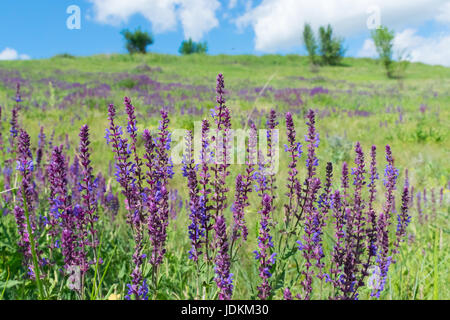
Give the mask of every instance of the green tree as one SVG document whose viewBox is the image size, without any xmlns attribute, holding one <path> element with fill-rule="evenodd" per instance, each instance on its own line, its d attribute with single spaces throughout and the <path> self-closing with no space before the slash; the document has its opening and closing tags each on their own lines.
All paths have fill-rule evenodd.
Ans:
<svg viewBox="0 0 450 320">
<path fill-rule="evenodd" d="M 377 52 L 379 56 L 379 59 L 384 66 L 388 77 L 392 79 L 394 71 L 393 58 L 393 47 L 394 31 L 390 30 L 386 26 L 381 26 L 381 27 L 372 31 L 371 36 L 374 42 Z"/>
<path fill-rule="evenodd" d="M 190 38 L 186 41 L 182 41 L 181 45 L 179 49 L 179 53 L 185 55 L 196 53 L 206 53 L 208 49 L 207 47 L 207 43 L 206 42 L 200 43 L 202 42 L 195 42 Z"/>
<path fill-rule="evenodd" d="M 121 34 L 124 36 L 126 43 L 126 48 L 130 54 L 137 53 L 142 53 L 144 54 L 148 51 L 146 50 L 147 46 L 153 44 L 154 42 L 153 36 L 147 32 L 143 31 L 138 27 L 133 33 L 127 29 L 122 30 Z"/>
<path fill-rule="evenodd" d="M 322 59 L 322 63 L 326 65 L 336 65 L 340 63 L 345 53 L 345 50 L 343 46 L 343 39 L 333 36 L 333 31 L 330 23 L 326 28 L 322 26 L 319 29 L 320 52 Z"/>
<path fill-rule="evenodd" d="M 314 34 L 311 27 L 309 23 L 305 23 L 303 33 L 303 40 L 307 50 L 310 61 L 310 63 L 315 64 L 317 60 L 317 48 L 318 48 Z"/>
</svg>

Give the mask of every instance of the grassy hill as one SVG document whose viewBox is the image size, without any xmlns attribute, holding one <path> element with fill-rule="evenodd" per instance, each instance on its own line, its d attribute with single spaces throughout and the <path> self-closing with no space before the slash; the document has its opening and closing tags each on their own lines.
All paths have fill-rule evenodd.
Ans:
<svg viewBox="0 0 450 320">
<path fill-rule="evenodd" d="M 272 107 L 279 115 L 280 151 L 286 142 L 284 114 L 292 111 L 299 138 L 306 134 L 304 115 L 309 108 L 317 111 L 317 126 L 320 133 L 319 166 L 322 177 L 327 160 L 335 165 L 336 180 L 340 177 L 339 169 L 344 161 L 353 165 L 355 142 L 360 141 L 367 158 L 372 144 L 377 145 L 380 171 L 385 165 L 383 151 L 386 144 L 391 145 L 400 175 L 399 180 L 403 184 L 405 168 L 409 170 L 409 181 L 416 191 L 432 190 L 437 200 L 441 187 L 444 197 L 443 204 L 434 209 L 430 199 L 425 208 L 430 215 L 433 210 L 438 211 L 437 218 L 425 226 L 414 221 L 409 231 L 409 244 L 405 243 L 401 263 L 396 264 L 383 298 L 412 299 L 449 298 L 448 278 L 445 274 L 448 268 L 450 168 L 450 68 L 411 63 L 402 79 L 387 79 L 383 68 L 376 60 L 368 59 L 344 58 L 342 66 L 310 68 L 307 57 L 292 55 L 239 56 L 209 55 L 176 56 L 159 54 L 137 55 L 113 55 L 83 57 L 60 56 L 42 60 L 0 61 L 0 100 L 3 138 L 7 141 L 11 111 L 14 105 L 16 84 L 21 83 L 22 100 L 18 123 L 31 134 L 33 149 L 37 144 L 39 131 L 42 126 L 48 138 L 54 133 L 54 144 L 68 145 L 72 158 L 78 143 L 78 134 L 80 126 L 87 123 L 91 128 L 93 167 L 106 174 L 113 157 L 103 137 L 107 126 L 107 105 L 113 102 L 120 111 L 121 124 L 125 123 L 123 96 L 129 96 L 136 108 L 139 132 L 144 128 L 157 129 L 160 107 L 169 110 L 170 129 L 193 129 L 195 121 L 210 117 L 210 111 L 215 105 L 215 80 L 218 73 L 224 73 L 227 103 L 232 113 L 232 128 L 246 128 L 249 118 L 260 128 L 266 127 L 266 116 Z M 248 253 L 236 275 L 237 283 L 257 283 L 257 274 L 252 255 L 257 231 L 257 211 L 252 208 L 249 212 L 249 221 L 252 238 L 244 252 Z M 171 242 L 168 252 L 188 248 L 186 232 L 187 214 L 185 208 L 171 227 Z M 125 245 L 117 256 L 117 264 L 105 280 L 107 287 L 123 293 L 126 280 L 114 278 L 114 272 L 128 267 L 119 260 L 130 255 Z M 288 158 L 282 156 L 277 176 L 280 186 L 277 192 L 280 200 L 285 192 Z M 181 175 L 180 166 L 175 165 L 176 175 L 171 185 L 185 198 L 186 181 Z M 179 297 L 185 298 L 183 283 L 187 280 L 180 276 L 173 288 L 167 283 L 166 291 L 174 290 Z M 251 285 L 236 286 L 236 298 L 248 297 L 251 293 Z M 118 185 L 108 176 L 108 187 L 118 191 Z M 234 176 L 242 167 L 234 165 L 229 182 L 234 181 Z M 169 253 L 169 261 L 179 263 L 178 257 Z M 119 229 L 119 235 L 126 235 L 126 229 Z M 118 243 L 125 240 L 114 240 L 111 233 L 109 240 Z M 167 267 L 166 273 L 176 272 Z M 438 247 L 432 245 L 438 238 Z M 305 176 L 304 168 L 299 175 Z"/>
<path fill-rule="evenodd" d="M 36 136 L 40 125 L 54 129 L 56 137 L 63 139 L 67 132 L 72 139 L 76 137 L 76 130 L 68 131 L 65 124 L 70 123 L 76 128 L 85 123 L 94 125 L 98 131 L 94 137 L 100 141 L 106 124 L 107 104 L 112 103 L 121 106 L 124 96 L 130 96 L 141 114 L 156 115 L 159 108 L 164 106 L 176 112 L 172 125 L 177 128 L 190 128 L 193 117 L 198 120 L 208 115 L 215 102 L 215 76 L 220 72 L 224 74 L 228 92 L 227 96 L 236 124 L 257 115 L 256 110 L 266 114 L 272 107 L 281 112 L 291 110 L 302 115 L 307 109 L 312 108 L 323 112 L 324 119 L 318 122 L 323 131 L 330 135 L 341 136 L 352 142 L 359 140 L 367 146 L 372 143 L 381 144 L 391 143 L 402 154 L 397 157 L 402 167 L 417 167 L 415 160 L 434 168 L 419 175 L 420 184 L 430 183 L 444 185 L 450 174 L 446 159 L 449 151 L 450 68 L 413 63 L 409 66 L 403 79 L 395 80 L 387 79 L 383 68 L 377 61 L 370 59 L 345 58 L 341 67 L 323 67 L 312 71 L 305 57 L 295 55 L 237 56 L 207 56 L 202 55 L 180 56 L 150 54 L 145 55 L 103 55 L 71 58 L 57 57 L 41 60 L 0 62 L 0 104 L 3 108 L 3 118 L 9 117 L 8 111 L 12 108 L 16 82 L 21 82 L 24 103 L 28 111 L 21 115 L 21 120 Z M 140 126 L 156 126 L 156 119 L 145 117 L 139 122 Z M 328 93 L 310 95 L 313 88 L 324 88 Z M 297 125 L 302 126 L 303 122 L 300 116 Z M 196 108 L 197 112 L 189 112 L 188 108 Z M 348 117 L 355 112 L 361 116 Z M 265 117 L 258 113 L 258 120 Z M 180 115 L 180 109 L 187 110 Z M 97 147 L 101 149 L 102 140 Z"/>
</svg>

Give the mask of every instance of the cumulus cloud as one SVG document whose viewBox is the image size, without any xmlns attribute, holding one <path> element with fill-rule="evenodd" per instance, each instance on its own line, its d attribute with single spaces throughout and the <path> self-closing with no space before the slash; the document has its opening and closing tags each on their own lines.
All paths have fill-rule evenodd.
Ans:
<svg viewBox="0 0 450 320">
<path fill-rule="evenodd" d="M 237 26 L 241 28 L 249 26 L 253 28 L 255 35 L 255 49 L 267 52 L 272 52 L 282 49 L 288 49 L 302 44 L 302 32 L 305 21 L 310 23 L 315 30 L 321 25 L 332 24 L 337 34 L 344 36 L 356 35 L 367 31 L 367 22 L 370 16 L 369 8 L 378 7 L 380 13 L 381 23 L 395 29 L 404 27 L 411 24 L 418 25 L 430 19 L 438 19 L 443 13 L 449 1 L 443 0 L 318 0 L 313 1 L 299 0 L 263 0 L 260 4 L 252 8 L 236 19 Z"/>
<path fill-rule="evenodd" d="M 438 15 L 437 13 L 436 19 L 437 21 L 450 24 L 450 2 L 448 2 L 444 4 L 438 9 Z"/>
<path fill-rule="evenodd" d="M 396 34 L 394 41 L 394 48 L 399 52 L 404 52 L 408 53 L 410 57 L 409 59 L 414 62 L 422 62 L 428 64 L 450 66 L 450 34 L 446 35 L 442 34 L 435 37 L 423 37 L 417 34 L 417 30 L 413 29 L 405 29 L 403 32 Z"/>
<path fill-rule="evenodd" d="M 6 47 L 3 51 L 0 52 L 0 60 L 27 60 L 31 57 L 25 54 L 20 54 L 14 49 Z"/>
<path fill-rule="evenodd" d="M 357 54 L 357 57 L 366 57 L 373 58 L 377 56 L 376 48 L 373 40 L 371 39 L 366 39 L 364 42 L 363 46 L 359 51 Z"/>
<path fill-rule="evenodd" d="M 399 54 L 401 54 L 410 61 L 415 62 L 421 62 L 434 65 L 450 66 L 450 55 L 448 54 L 450 51 L 450 35 L 440 35 L 433 37 L 424 37 L 417 34 L 417 30 L 413 29 L 406 29 L 403 31 L 396 34 L 393 43 L 394 57 L 398 57 Z M 372 39 L 366 39 L 362 47 L 357 54 L 358 57 L 376 57 L 377 54 L 374 43 Z"/>
<path fill-rule="evenodd" d="M 220 6 L 219 0 L 167 0 L 163 1 L 159 0 L 88 0 L 94 4 L 94 11 L 95 15 L 94 19 L 102 23 L 117 25 L 123 22 L 127 22 L 130 17 L 136 14 L 140 14 L 145 18 L 152 23 L 153 31 L 157 33 L 176 30 L 179 21 L 183 28 L 185 39 L 190 37 L 195 41 L 200 40 L 205 33 L 209 32 L 212 28 L 217 27 L 219 23 L 215 13 Z"/>
</svg>

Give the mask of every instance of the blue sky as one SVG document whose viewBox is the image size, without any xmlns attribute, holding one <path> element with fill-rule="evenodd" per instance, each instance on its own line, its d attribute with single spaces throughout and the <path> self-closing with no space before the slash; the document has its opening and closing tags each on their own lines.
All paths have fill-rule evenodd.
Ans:
<svg viewBox="0 0 450 320">
<path fill-rule="evenodd" d="M 375 56 L 374 47 L 370 40 L 369 18 L 376 18 L 379 23 L 387 25 L 396 31 L 395 47 L 400 51 L 407 51 L 411 60 L 450 66 L 450 0 L 399 0 L 395 1 L 381 0 L 318 0 L 312 1 L 292 0 L 137 0 L 43 0 L 37 1 L 15 0 L 2 0 L 0 7 L 0 59 L 46 58 L 63 52 L 78 55 L 88 55 L 102 53 L 126 53 L 120 31 L 124 28 L 134 29 L 139 26 L 154 33 L 155 42 L 149 49 L 154 52 L 177 54 L 181 41 L 189 37 L 199 41 L 207 41 L 210 54 L 226 54 L 305 53 L 301 39 L 301 31 L 305 22 L 310 22 L 314 29 L 329 22 L 334 26 L 337 34 L 345 38 L 348 56 Z M 65 12 L 70 5 L 77 5 L 81 11 L 81 30 L 69 30 L 66 26 L 66 21 L 70 15 Z"/>
</svg>

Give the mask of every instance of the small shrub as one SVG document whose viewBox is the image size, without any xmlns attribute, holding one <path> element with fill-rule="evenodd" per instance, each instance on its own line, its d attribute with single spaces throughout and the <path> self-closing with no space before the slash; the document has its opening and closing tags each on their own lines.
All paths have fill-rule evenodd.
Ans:
<svg viewBox="0 0 450 320">
<path fill-rule="evenodd" d="M 147 32 L 144 32 L 139 28 L 132 32 L 127 29 L 123 30 L 121 33 L 124 37 L 126 41 L 126 48 L 130 54 L 137 53 L 141 53 L 145 54 L 147 52 L 146 47 L 154 43 L 153 36 Z"/>
<path fill-rule="evenodd" d="M 317 61 L 317 50 L 318 48 L 314 34 L 311 27 L 309 23 L 305 23 L 303 33 L 303 40 L 307 50 L 311 65 L 315 65 Z"/>
<path fill-rule="evenodd" d="M 63 54 L 58 54 L 53 57 L 54 58 L 60 58 L 73 59 L 76 57 L 68 53 L 61 53 Z"/>
<path fill-rule="evenodd" d="M 352 143 L 344 137 L 337 136 L 333 136 L 328 139 L 328 140 L 330 152 L 331 160 L 334 163 L 339 163 L 341 162 L 350 160 L 350 152 L 352 148 Z"/>
<path fill-rule="evenodd" d="M 179 49 L 179 53 L 183 55 L 187 55 L 195 53 L 206 53 L 208 49 L 207 47 L 207 43 L 206 42 L 200 43 L 202 42 L 194 42 L 190 37 L 189 40 L 185 41 L 182 42 L 180 47 Z"/>
<path fill-rule="evenodd" d="M 345 49 L 343 47 L 343 38 L 338 38 L 333 36 L 333 31 L 331 25 L 328 25 L 326 28 L 322 26 L 319 29 L 320 52 L 322 59 L 322 63 L 326 65 L 338 65 L 341 61 L 345 53 Z"/>
<path fill-rule="evenodd" d="M 395 62 L 393 58 L 393 49 L 394 31 L 389 29 L 385 26 L 381 26 L 381 27 L 373 31 L 371 35 L 375 45 L 377 52 L 379 56 L 379 61 L 382 63 L 386 70 L 386 75 L 390 78 L 400 78 L 404 77 L 405 71 L 409 64 L 407 57 L 406 51 L 399 52 L 397 57 L 398 62 Z"/>
<path fill-rule="evenodd" d="M 380 62 L 384 65 L 388 77 L 392 77 L 393 73 L 393 46 L 394 32 L 386 27 L 382 26 L 379 28 L 374 30 L 371 35 L 375 45 L 379 58 Z"/>
</svg>

